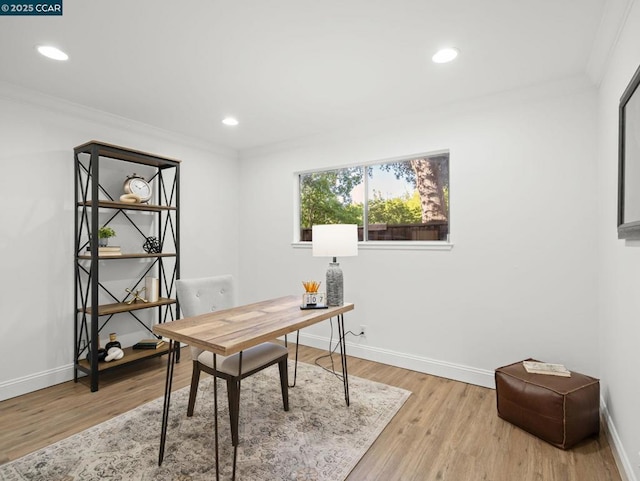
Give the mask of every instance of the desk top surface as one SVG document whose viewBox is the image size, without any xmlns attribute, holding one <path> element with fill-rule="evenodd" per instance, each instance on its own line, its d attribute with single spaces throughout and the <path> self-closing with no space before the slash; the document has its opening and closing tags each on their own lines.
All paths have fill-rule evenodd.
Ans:
<svg viewBox="0 0 640 481">
<path fill-rule="evenodd" d="M 355 309 L 353 303 L 346 303 L 342 306 L 304 310 L 300 309 L 302 296 L 286 296 L 228 309 L 216 311 L 161 324 L 156 324 L 153 328 L 154 333 L 221 355 L 227 356 L 316 323 Z"/>
</svg>

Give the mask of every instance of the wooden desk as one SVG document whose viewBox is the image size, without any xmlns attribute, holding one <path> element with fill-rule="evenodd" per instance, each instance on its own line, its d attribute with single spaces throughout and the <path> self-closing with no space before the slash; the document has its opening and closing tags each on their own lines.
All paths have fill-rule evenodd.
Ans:
<svg viewBox="0 0 640 481">
<path fill-rule="evenodd" d="M 327 319 L 338 317 L 338 335 L 341 355 L 345 401 L 349 405 L 346 353 L 344 338 L 345 333 L 343 314 L 355 308 L 350 302 L 336 308 L 300 310 L 301 296 L 288 296 L 215 312 L 155 325 L 152 330 L 157 334 L 170 339 L 164 403 L 161 440 L 158 465 L 162 463 L 166 438 L 173 371 L 176 360 L 177 342 L 182 342 L 212 352 L 214 356 L 214 373 L 216 368 L 216 355 L 227 356 L 240 353 L 240 362 L 239 369 L 242 373 L 242 351 L 246 349 L 282 336 Z M 219 479 L 217 401 L 217 382 L 214 382 L 214 411 L 216 479 Z M 237 444 L 234 448 L 233 475 L 234 480 L 237 454 Z"/>
</svg>

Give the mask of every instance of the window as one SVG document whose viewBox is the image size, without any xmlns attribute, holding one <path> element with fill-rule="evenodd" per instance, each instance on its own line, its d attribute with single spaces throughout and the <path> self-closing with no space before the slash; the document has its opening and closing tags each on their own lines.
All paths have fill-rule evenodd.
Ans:
<svg viewBox="0 0 640 481">
<path fill-rule="evenodd" d="M 300 241 L 311 241 L 312 226 L 316 224 L 332 224 L 339 223 L 358 224 L 359 241 L 447 241 L 449 232 L 449 152 L 433 154 L 420 155 L 387 162 L 322 171 L 299 173 Z"/>
</svg>

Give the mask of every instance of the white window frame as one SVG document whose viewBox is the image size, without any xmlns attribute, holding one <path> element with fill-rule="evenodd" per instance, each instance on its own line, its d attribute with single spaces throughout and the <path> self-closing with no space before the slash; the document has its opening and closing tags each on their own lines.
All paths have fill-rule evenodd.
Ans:
<svg viewBox="0 0 640 481">
<path fill-rule="evenodd" d="M 312 241 L 300 241 L 300 175 L 357 167 L 365 168 L 370 166 L 410 160 L 415 158 L 433 156 L 446 153 L 452 154 L 449 149 L 421 153 L 380 160 L 340 165 L 293 172 L 293 239 L 291 246 L 295 249 L 311 249 Z M 358 241 L 358 249 L 367 250 L 443 250 L 448 251 L 452 249 L 454 245 L 451 240 L 451 224 L 449 220 L 449 233 L 447 241 Z M 363 178 L 365 194 L 363 205 L 363 224 L 367 225 L 368 182 L 366 173 Z M 451 196 L 451 191 L 449 191 L 449 204 L 452 205 Z"/>
</svg>

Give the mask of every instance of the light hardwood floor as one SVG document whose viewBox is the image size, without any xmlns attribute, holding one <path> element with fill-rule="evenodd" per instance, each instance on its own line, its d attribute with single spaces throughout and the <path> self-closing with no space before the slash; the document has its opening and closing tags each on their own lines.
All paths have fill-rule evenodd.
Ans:
<svg viewBox="0 0 640 481">
<path fill-rule="evenodd" d="M 474 481 L 479 480 L 510 481 L 621 481 L 605 434 L 589 439 L 570 450 L 563 451 L 548 444 L 498 418 L 496 412 L 495 391 L 480 387 L 350 357 L 349 374 L 404 388 L 414 393 L 350 474 L 346 481 L 376 480 L 385 481 Z M 86 382 L 68 382 L 19 397 L 0 402 L 0 464 L 10 461 L 163 395 L 166 356 L 116 370 L 102 377 L 99 392 L 91 393 Z M 177 365 L 174 376 L 174 390 L 189 385 L 191 366 L 188 348 L 182 350 L 182 362 Z M 326 352 L 301 346 L 299 360 L 310 363 Z M 336 366 L 341 363 L 336 355 Z"/>
</svg>

